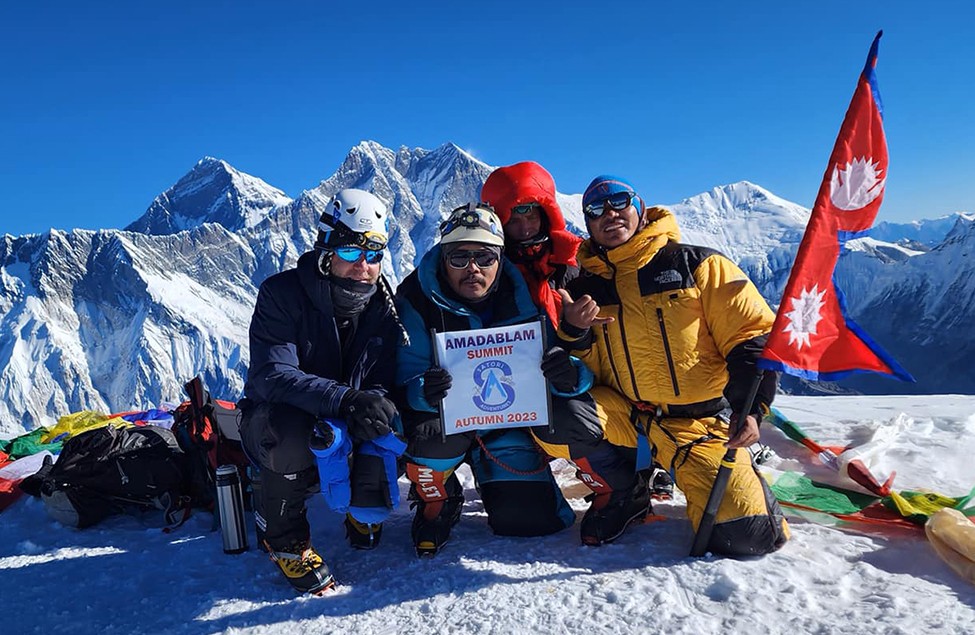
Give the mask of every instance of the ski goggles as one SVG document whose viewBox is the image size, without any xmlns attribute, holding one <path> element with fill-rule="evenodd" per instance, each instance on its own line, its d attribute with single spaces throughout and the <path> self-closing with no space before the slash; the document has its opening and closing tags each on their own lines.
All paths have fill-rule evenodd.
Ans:
<svg viewBox="0 0 975 635">
<path fill-rule="evenodd" d="M 488 268 L 496 264 L 499 259 L 498 255 L 492 251 L 482 250 L 471 251 L 463 250 L 457 250 L 449 254 L 446 259 L 448 265 L 452 268 L 460 270 L 467 269 L 472 261 L 479 269 Z"/>
<path fill-rule="evenodd" d="M 587 205 L 583 208 L 583 212 L 588 219 L 596 219 L 602 216 L 608 208 L 617 211 L 622 211 L 628 208 L 631 204 L 636 195 L 632 192 L 623 191 L 612 194 L 592 202 Z"/>
<path fill-rule="evenodd" d="M 366 249 L 352 246 L 346 246 L 344 247 L 338 247 L 334 249 L 334 253 L 342 260 L 349 263 L 356 263 L 363 257 L 368 264 L 375 264 L 381 262 L 385 253 L 381 250 Z"/>
<path fill-rule="evenodd" d="M 537 203 L 528 203 L 526 204 L 518 205 L 511 207 L 511 213 L 514 215 L 522 215 L 527 214 L 535 210 L 541 211 L 541 205 Z"/>
</svg>

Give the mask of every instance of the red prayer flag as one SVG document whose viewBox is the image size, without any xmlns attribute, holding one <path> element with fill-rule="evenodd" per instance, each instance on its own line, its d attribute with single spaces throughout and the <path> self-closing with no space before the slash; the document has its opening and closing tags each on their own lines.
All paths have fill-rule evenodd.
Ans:
<svg viewBox="0 0 975 635">
<path fill-rule="evenodd" d="M 875 70 L 881 30 L 874 39 L 850 105 L 843 122 L 786 286 L 773 328 L 759 363 L 760 368 L 779 371 L 813 380 L 835 380 L 851 373 L 868 371 L 890 375 L 906 381 L 914 381 L 913 377 L 875 343 L 846 315 L 844 297 L 832 278 L 843 241 L 861 235 L 871 227 L 882 202 L 888 164 L 887 145 L 883 129 L 882 108 Z"/>
</svg>

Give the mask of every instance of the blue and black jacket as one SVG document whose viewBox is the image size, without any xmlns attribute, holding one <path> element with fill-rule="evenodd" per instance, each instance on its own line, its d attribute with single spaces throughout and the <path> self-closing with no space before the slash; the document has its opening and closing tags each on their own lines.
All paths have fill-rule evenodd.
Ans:
<svg viewBox="0 0 975 635">
<path fill-rule="evenodd" d="M 297 267 L 269 277 L 260 288 L 250 328 L 250 364 L 244 392 L 246 397 L 254 402 L 284 403 L 300 409 L 318 418 L 339 417 L 342 398 L 349 389 L 368 390 L 386 394 L 393 384 L 396 346 L 402 335 L 390 302 L 381 285 L 360 315 L 352 340 L 343 346 L 335 323 L 329 281 L 318 269 L 318 252 L 308 252 L 299 258 Z"/>
<path fill-rule="evenodd" d="M 427 402 L 423 394 L 423 373 L 435 364 L 430 331 L 449 332 L 526 323 L 539 319 L 541 312 L 533 303 L 522 274 L 509 260 L 503 259 L 499 273 L 500 279 L 490 298 L 474 309 L 446 293 L 437 274 L 441 259 L 441 245 L 436 245 L 425 255 L 416 269 L 403 280 L 396 293 L 396 304 L 401 321 L 409 336 L 409 346 L 401 345 L 397 352 L 396 385 L 404 391 L 405 408 L 418 412 L 437 412 L 436 406 Z M 572 358 L 580 372 L 579 386 L 571 393 L 553 393 L 563 396 L 572 396 L 583 393 L 592 385 L 592 373 L 580 361 Z M 550 341 L 555 342 L 553 326 L 545 319 Z"/>
</svg>

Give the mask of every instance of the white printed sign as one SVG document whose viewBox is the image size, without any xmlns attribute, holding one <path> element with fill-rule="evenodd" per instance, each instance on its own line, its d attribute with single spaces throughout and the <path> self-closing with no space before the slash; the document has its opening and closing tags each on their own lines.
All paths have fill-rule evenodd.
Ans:
<svg viewBox="0 0 975 635">
<path fill-rule="evenodd" d="M 492 429 L 549 425 L 548 388 L 540 369 L 543 347 L 541 323 L 534 322 L 520 325 L 436 334 L 434 343 L 439 363 L 453 377 L 453 384 L 442 403 L 442 418 L 446 434 Z"/>
</svg>

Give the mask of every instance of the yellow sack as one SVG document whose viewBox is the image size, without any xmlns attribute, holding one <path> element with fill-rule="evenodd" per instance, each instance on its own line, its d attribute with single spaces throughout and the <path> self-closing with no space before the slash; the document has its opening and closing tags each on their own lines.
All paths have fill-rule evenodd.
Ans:
<svg viewBox="0 0 975 635">
<path fill-rule="evenodd" d="M 956 509 L 945 508 L 933 514 L 925 525 L 925 532 L 930 543 L 941 558 L 957 573 L 964 579 L 975 584 L 975 525 L 963 514 Z"/>
<path fill-rule="evenodd" d="M 119 428 L 131 426 L 131 423 L 120 417 L 111 418 L 107 415 L 93 411 L 81 411 L 60 417 L 56 426 L 50 429 L 41 439 L 41 443 L 48 443 L 67 432 L 65 437 L 59 440 L 63 441 L 85 431 L 111 425 Z"/>
</svg>

